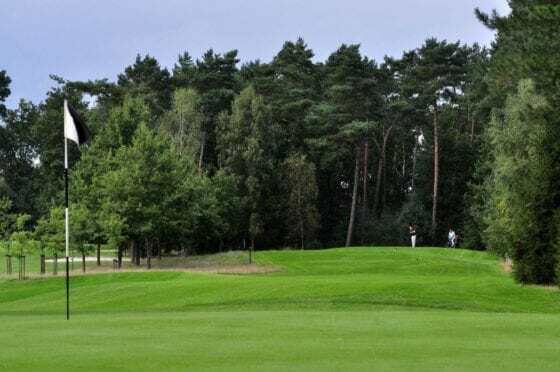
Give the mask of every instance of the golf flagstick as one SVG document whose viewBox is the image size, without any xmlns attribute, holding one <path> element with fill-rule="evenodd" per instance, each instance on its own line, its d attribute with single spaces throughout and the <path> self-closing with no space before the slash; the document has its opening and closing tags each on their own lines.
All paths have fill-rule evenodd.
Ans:
<svg viewBox="0 0 560 372">
<path fill-rule="evenodd" d="M 64 160 L 65 194 L 65 242 L 66 264 L 66 315 L 67 321 L 70 317 L 70 298 L 69 253 L 69 214 L 68 165 L 68 138 L 79 145 L 88 141 L 90 134 L 88 129 L 84 122 L 80 118 L 77 112 L 68 104 L 67 100 L 64 100 Z"/>
<path fill-rule="evenodd" d="M 64 153 L 65 159 L 64 163 L 65 189 L 65 245 L 66 267 L 66 319 L 69 320 L 70 316 L 70 305 L 69 280 L 70 282 L 69 273 L 69 209 L 68 186 L 68 158 L 67 139 L 65 135 L 64 142 Z"/>
</svg>

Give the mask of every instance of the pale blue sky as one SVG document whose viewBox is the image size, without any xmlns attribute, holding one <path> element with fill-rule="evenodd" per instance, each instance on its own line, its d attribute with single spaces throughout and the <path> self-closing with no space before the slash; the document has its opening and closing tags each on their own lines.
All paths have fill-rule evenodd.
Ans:
<svg viewBox="0 0 560 372">
<path fill-rule="evenodd" d="M 242 61 L 257 59 L 268 61 L 275 55 L 285 41 L 303 37 L 315 53 L 317 60 L 323 60 L 342 43 L 360 43 L 364 54 L 379 60 L 385 55 L 400 56 L 403 50 L 416 48 L 428 37 L 433 36 L 451 41 L 476 42 L 488 45 L 494 36 L 476 20 L 473 10 L 477 6 L 489 11 L 494 8 L 503 14 L 508 11 L 507 0 L 276 0 L 78 0 L 0 0 L 0 70 L 6 69 L 12 80 L 12 94 L 8 100 L 8 107 L 14 107 L 21 97 L 38 103 L 53 84 L 47 75 L 55 74 L 71 80 L 81 80 L 105 78 L 115 80 L 118 73 L 133 62 L 137 53 L 148 53 L 158 59 L 163 66 L 171 67 L 180 52 L 187 51 L 196 58 L 211 46 L 217 53 L 237 48 Z"/>
</svg>

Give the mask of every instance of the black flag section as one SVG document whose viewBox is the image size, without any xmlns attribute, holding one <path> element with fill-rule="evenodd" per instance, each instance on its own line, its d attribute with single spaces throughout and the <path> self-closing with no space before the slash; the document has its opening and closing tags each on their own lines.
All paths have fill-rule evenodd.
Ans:
<svg viewBox="0 0 560 372">
<path fill-rule="evenodd" d="M 77 111 L 68 103 L 66 104 L 65 121 L 65 137 L 75 142 L 79 145 L 87 142 L 90 138 L 90 132 L 85 123 L 81 118 Z"/>
</svg>

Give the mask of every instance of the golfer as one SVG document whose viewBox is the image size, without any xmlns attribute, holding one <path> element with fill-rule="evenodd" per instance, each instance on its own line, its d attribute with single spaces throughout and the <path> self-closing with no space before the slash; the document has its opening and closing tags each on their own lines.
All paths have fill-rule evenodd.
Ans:
<svg viewBox="0 0 560 372">
<path fill-rule="evenodd" d="M 450 227 L 448 234 L 448 247 L 455 248 L 456 240 L 456 235 L 455 231 L 451 228 Z"/>
<path fill-rule="evenodd" d="M 416 227 L 412 224 L 410 224 L 409 227 L 409 231 L 411 240 L 411 244 L 412 248 L 415 248 L 416 242 Z"/>
</svg>

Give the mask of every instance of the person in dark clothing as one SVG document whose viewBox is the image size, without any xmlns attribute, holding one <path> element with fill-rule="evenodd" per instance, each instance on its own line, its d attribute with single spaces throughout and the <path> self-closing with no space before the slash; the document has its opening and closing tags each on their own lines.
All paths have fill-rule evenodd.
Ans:
<svg viewBox="0 0 560 372">
<path fill-rule="evenodd" d="M 416 226 L 412 224 L 409 224 L 409 231 L 411 242 L 412 249 L 413 248 L 415 248 L 416 244 Z"/>
</svg>

